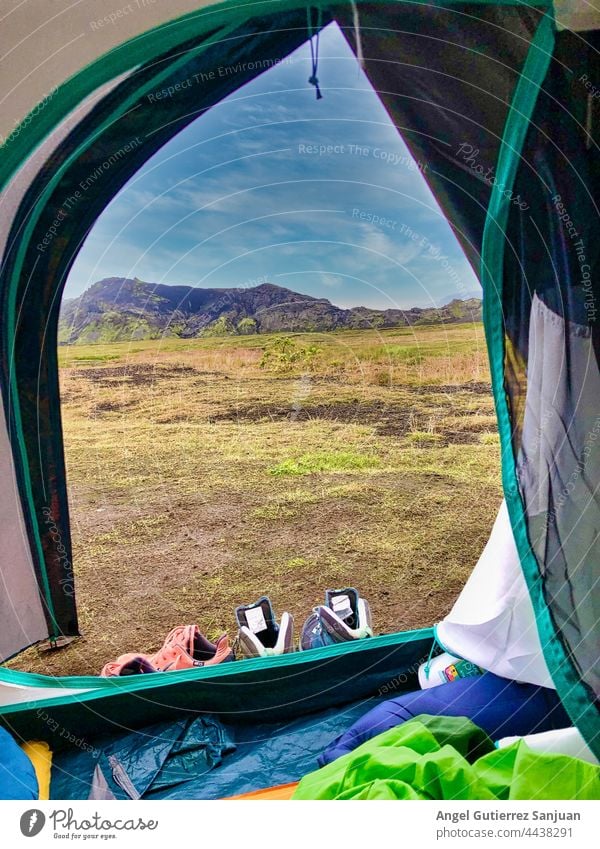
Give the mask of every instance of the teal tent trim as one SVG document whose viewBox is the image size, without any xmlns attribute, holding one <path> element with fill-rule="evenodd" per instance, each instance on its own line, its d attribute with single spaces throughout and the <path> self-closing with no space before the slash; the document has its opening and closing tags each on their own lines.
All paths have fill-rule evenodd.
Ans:
<svg viewBox="0 0 600 849">
<path fill-rule="evenodd" d="M 246 659 L 242 662 L 229 663 L 171 672 L 167 675 L 161 672 L 119 677 L 119 676 L 103 678 L 96 675 L 64 676 L 59 678 L 37 673 L 30 673 L 0 666 L 0 681 L 18 686 L 32 686 L 55 690 L 58 686 L 67 689 L 91 689 L 104 693 L 128 691 L 133 692 L 155 687 L 158 680 L 171 684 L 198 679 L 211 679 L 230 675 L 232 671 L 265 671 L 275 667 L 301 667 L 305 661 L 319 658 L 324 664 L 337 657 L 368 651 L 393 650 L 396 646 L 423 641 L 427 644 L 427 652 L 422 660 L 426 660 L 431 648 L 435 647 L 433 627 L 376 636 L 365 640 L 336 644 L 309 651 L 288 653 L 280 656 Z M 28 703 L 12 705 L 0 705 L 0 714 L 29 709 Z M 70 701 L 70 697 L 60 696 L 58 700 Z M 50 699 L 55 704 L 57 696 Z"/>
<path fill-rule="evenodd" d="M 502 481 L 512 527 L 522 567 L 534 608 L 537 626 L 546 662 L 565 708 L 595 753 L 600 754 L 597 712 L 590 700 L 588 690 L 582 682 L 557 633 L 544 597 L 540 571 L 528 537 L 525 508 L 519 489 L 512 439 L 512 425 L 504 383 L 504 338 L 502 296 L 506 231 L 511 200 L 509 192 L 513 188 L 526 136 L 540 90 L 550 65 L 554 48 L 555 25 L 553 13 L 550 9 L 542 19 L 537 29 L 507 117 L 497 167 L 497 178 L 492 191 L 484 231 L 480 277 L 484 292 L 484 320 L 502 454 Z"/>
<path fill-rule="evenodd" d="M 59 747 L 66 744 L 60 733 L 66 727 L 73 736 L 95 734 L 125 727 L 134 728 L 156 721 L 172 719 L 182 712 L 211 713 L 252 723 L 267 717 L 274 719 L 288 718 L 374 696 L 381 697 L 417 687 L 417 668 L 427 659 L 433 639 L 432 628 L 375 637 L 276 657 L 251 659 L 188 670 L 110 678 L 91 676 L 49 677 L 0 668 L 0 683 L 30 687 L 30 701 L 0 706 L 0 725 L 25 738 L 43 739 Z"/>
</svg>

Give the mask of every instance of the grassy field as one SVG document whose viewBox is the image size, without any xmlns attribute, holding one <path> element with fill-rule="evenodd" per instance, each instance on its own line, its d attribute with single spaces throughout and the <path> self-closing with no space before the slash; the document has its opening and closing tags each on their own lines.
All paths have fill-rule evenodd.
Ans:
<svg viewBox="0 0 600 849">
<path fill-rule="evenodd" d="M 430 625 L 447 612 L 483 547 L 500 502 L 499 451 L 482 328 L 479 324 L 409 329 L 298 335 L 285 339 L 259 336 L 141 342 L 60 349 L 64 427 L 79 612 L 83 638 L 55 655 L 31 650 L 18 658 L 18 667 L 54 674 L 98 673 L 104 662 L 127 650 L 154 651 L 172 626 L 195 621 L 212 638 L 226 630 L 234 636 L 234 607 L 268 593 L 279 611 L 288 609 L 299 626 L 327 587 L 355 586 L 370 600 L 378 633 Z"/>
</svg>

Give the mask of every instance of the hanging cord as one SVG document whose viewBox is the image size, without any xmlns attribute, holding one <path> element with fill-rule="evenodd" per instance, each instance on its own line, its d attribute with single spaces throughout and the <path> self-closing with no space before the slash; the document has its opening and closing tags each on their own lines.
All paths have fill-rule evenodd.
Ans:
<svg viewBox="0 0 600 849">
<path fill-rule="evenodd" d="M 429 680 L 430 672 L 431 665 L 433 657 L 433 653 L 437 645 L 438 645 L 437 640 L 434 633 L 434 638 L 431 647 L 424 669 L 425 677 L 427 681 Z"/>
<path fill-rule="evenodd" d="M 360 27 L 360 20 L 358 7 L 355 0 L 350 0 L 352 11 L 354 31 L 356 46 L 356 57 L 360 68 L 364 70 L 364 59 Z"/>
<path fill-rule="evenodd" d="M 307 26 L 309 37 L 309 41 L 311 53 L 312 73 L 308 81 L 311 85 L 315 86 L 317 100 L 322 99 L 322 94 L 320 90 L 317 74 L 319 53 L 319 40 L 322 21 L 322 11 L 319 6 L 317 10 L 317 30 L 314 36 L 314 43 L 313 40 L 313 33 L 311 7 L 307 6 Z"/>
</svg>

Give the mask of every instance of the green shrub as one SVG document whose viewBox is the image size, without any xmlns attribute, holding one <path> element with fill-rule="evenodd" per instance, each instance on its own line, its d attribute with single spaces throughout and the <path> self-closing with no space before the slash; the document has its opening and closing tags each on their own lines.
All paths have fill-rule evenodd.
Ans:
<svg viewBox="0 0 600 849">
<path fill-rule="evenodd" d="M 252 335 L 258 333 L 257 324 L 255 319 L 249 317 L 245 317 L 238 322 L 237 327 L 237 332 L 241 335 Z"/>
<path fill-rule="evenodd" d="M 224 336 L 234 334 L 234 328 L 229 318 L 222 314 L 219 318 L 202 331 L 202 336 Z"/>
<path fill-rule="evenodd" d="M 260 362 L 260 367 L 276 373 L 288 373 L 295 370 L 308 371 L 314 367 L 316 358 L 321 354 L 321 349 L 313 344 L 300 347 L 294 339 L 288 336 L 277 336 L 269 342 L 263 350 L 263 355 Z"/>
</svg>

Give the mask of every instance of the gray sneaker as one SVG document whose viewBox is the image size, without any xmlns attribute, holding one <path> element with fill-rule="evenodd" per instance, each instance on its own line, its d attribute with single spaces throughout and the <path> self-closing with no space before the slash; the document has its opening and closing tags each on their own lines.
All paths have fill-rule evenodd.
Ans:
<svg viewBox="0 0 600 849">
<path fill-rule="evenodd" d="M 255 657 L 276 656 L 294 651 L 293 638 L 293 617 L 288 613 L 284 611 L 278 624 L 271 602 L 266 595 L 253 604 L 236 607 L 236 618 L 239 626 L 238 643 L 243 654 L 247 657 Z"/>
<path fill-rule="evenodd" d="M 369 604 L 354 588 L 346 588 L 341 590 L 327 590 L 325 594 L 325 604 L 314 608 L 312 613 L 305 622 L 302 629 L 300 639 L 300 650 L 307 650 L 373 636 L 372 622 Z"/>
</svg>

